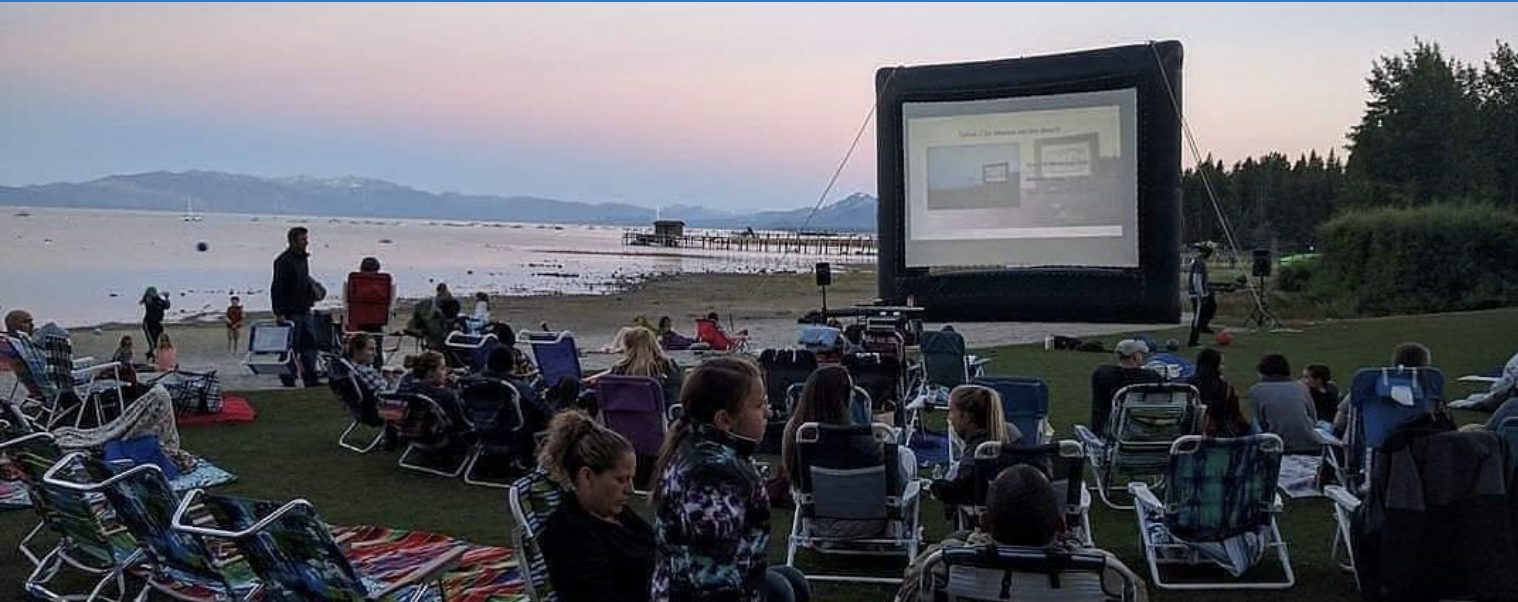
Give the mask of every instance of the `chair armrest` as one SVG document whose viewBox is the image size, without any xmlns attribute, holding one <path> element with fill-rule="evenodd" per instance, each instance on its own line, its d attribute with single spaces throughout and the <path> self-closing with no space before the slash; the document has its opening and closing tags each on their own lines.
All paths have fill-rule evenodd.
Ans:
<svg viewBox="0 0 1518 602">
<path fill-rule="evenodd" d="M 463 547 L 457 547 L 444 553 L 393 582 L 388 584 L 379 592 L 372 595 L 376 599 L 384 599 L 400 588 L 414 584 L 428 582 L 457 567 L 461 558 L 466 551 Z"/>
<path fill-rule="evenodd" d="M 1341 439 L 1335 436 L 1330 432 L 1315 428 L 1310 430 L 1319 443 L 1323 445 L 1342 448 L 1347 444 Z"/>
<path fill-rule="evenodd" d="M 922 492 L 931 481 L 923 479 L 912 479 L 906 485 L 902 494 L 902 499 L 904 504 L 910 504 L 920 496 Z"/>
<path fill-rule="evenodd" d="M 1105 450 L 1105 441 L 1084 425 L 1076 424 L 1074 428 L 1078 439 L 1086 450 L 1086 454 L 1090 457 L 1092 450 Z"/>
<path fill-rule="evenodd" d="M 971 355 L 967 357 L 968 365 L 973 369 L 977 369 L 991 362 L 993 358 Z"/>
<path fill-rule="evenodd" d="M 86 369 L 91 367 L 95 360 L 94 356 L 87 356 L 83 357 L 72 359 L 72 368 L 77 371 L 78 370 Z"/>
<path fill-rule="evenodd" d="M 1360 506 L 1361 501 L 1344 487 L 1337 485 L 1329 485 L 1324 490 L 1324 494 L 1333 501 L 1336 505 L 1349 511 L 1354 511 Z"/>
<path fill-rule="evenodd" d="M 1128 485 L 1129 492 L 1133 495 L 1138 506 L 1145 508 L 1159 509 L 1163 509 L 1164 505 L 1151 490 L 1147 484 L 1142 482 L 1133 482 Z"/>
</svg>

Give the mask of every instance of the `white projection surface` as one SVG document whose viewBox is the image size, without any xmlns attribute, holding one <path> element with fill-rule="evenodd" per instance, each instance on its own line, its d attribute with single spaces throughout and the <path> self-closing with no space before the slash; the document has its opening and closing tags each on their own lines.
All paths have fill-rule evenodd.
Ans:
<svg viewBox="0 0 1518 602">
<path fill-rule="evenodd" d="M 905 262 L 907 267 L 962 268 L 1054 266 L 1135 267 L 1139 265 L 1137 184 L 1136 91 L 1131 89 L 969 101 L 903 103 L 906 218 Z"/>
</svg>

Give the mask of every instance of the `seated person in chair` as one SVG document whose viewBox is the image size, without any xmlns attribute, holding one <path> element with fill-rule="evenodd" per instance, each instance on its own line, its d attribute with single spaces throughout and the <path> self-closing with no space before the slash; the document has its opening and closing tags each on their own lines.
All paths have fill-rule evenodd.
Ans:
<svg viewBox="0 0 1518 602">
<path fill-rule="evenodd" d="M 375 368 L 375 361 L 379 350 L 379 346 L 375 338 L 365 334 L 360 334 L 352 337 L 348 342 L 344 356 L 353 366 L 355 377 L 366 398 L 391 390 L 395 384 Z"/>
<path fill-rule="evenodd" d="M 1311 393 L 1301 381 L 1294 379 L 1287 358 L 1279 354 L 1269 354 L 1262 357 L 1257 366 L 1261 380 L 1250 388 L 1249 397 L 1261 432 L 1275 434 L 1282 438 L 1287 454 L 1317 454 L 1321 452 L 1321 443 L 1314 433 L 1317 417 Z"/>
<path fill-rule="evenodd" d="M 398 392 L 424 395 L 437 403 L 447 415 L 455 431 L 461 431 L 465 429 L 466 422 L 463 415 L 461 403 L 456 393 L 449 387 L 450 383 L 449 370 L 442 355 L 435 351 L 427 351 L 415 356 L 408 357 L 406 363 L 408 372 L 401 380 L 397 388 Z"/>
<path fill-rule="evenodd" d="M 1116 392 L 1126 386 L 1135 384 L 1158 383 L 1163 382 L 1163 377 L 1155 371 L 1144 368 L 1145 358 L 1149 351 L 1147 346 L 1142 340 L 1126 339 L 1119 342 L 1115 348 L 1117 364 L 1101 365 L 1093 371 L 1090 378 L 1091 396 L 1091 410 L 1088 425 L 1092 433 L 1102 437 L 1106 436 L 1106 427 Z"/>
<path fill-rule="evenodd" d="M 541 544 L 551 583 L 562 602 L 649 601 L 654 562 L 655 542 L 653 528 L 629 507 L 636 460 L 631 444 L 620 435 L 595 423 L 588 415 L 578 411 L 567 411 L 554 417 L 538 462 L 567 492 L 559 508 L 546 521 Z"/>
<path fill-rule="evenodd" d="M 622 330 L 619 337 L 622 356 L 618 362 L 603 373 L 588 377 L 587 381 L 593 382 L 603 374 L 652 377 L 660 382 L 666 406 L 677 402 L 683 381 L 683 372 L 674 360 L 665 355 L 652 331 L 641 328 L 628 328 Z"/>
<path fill-rule="evenodd" d="M 1120 583 L 1124 576 L 1139 584 L 1137 600 L 1142 601 L 1148 599 L 1141 581 L 1122 563 L 1104 551 L 1084 547 L 1080 541 L 1068 536 L 1057 493 L 1048 478 L 1036 468 L 1028 465 L 1014 465 L 1001 471 L 991 484 L 987 496 L 985 511 L 981 515 L 979 527 L 963 540 L 948 539 L 925 550 L 906 570 L 905 579 L 895 598 L 896 602 L 915 602 L 919 599 L 923 560 L 939 549 L 945 547 L 997 545 L 1045 548 L 1054 551 L 1100 553 L 1108 556 L 1109 562 L 1105 582 Z"/>
<path fill-rule="evenodd" d="M 536 434 L 546 429 L 550 419 L 553 415 L 553 411 L 542 398 L 532 383 L 518 373 L 519 368 L 518 359 L 521 354 L 519 350 L 503 344 L 492 349 L 488 357 L 486 369 L 479 374 L 487 378 L 493 378 L 506 382 L 516 389 L 523 421 L 520 445 L 521 449 L 530 450 L 534 447 Z"/>
<path fill-rule="evenodd" d="M 991 441 L 1002 443 L 1017 443 L 1024 435 L 1005 420 L 1004 412 L 999 394 L 995 390 L 977 385 L 960 385 L 950 392 L 948 421 L 955 437 L 963 443 L 961 461 L 950 469 L 947 478 L 935 479 L 929 486 L 931 493 L 948 507 L 970 503 L 974 493 L 974 475 L 966 464 L 980 444 Z"/>
</svg>

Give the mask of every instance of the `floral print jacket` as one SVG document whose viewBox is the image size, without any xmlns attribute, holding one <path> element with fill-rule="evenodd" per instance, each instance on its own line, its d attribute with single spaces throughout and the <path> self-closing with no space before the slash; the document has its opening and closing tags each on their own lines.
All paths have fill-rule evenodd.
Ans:
<svg viewBox="0 0 1518 602">
<path fill-rule="evenodd" d="M 656 488 L 655 530 L 657 555 L 652 586 L 652 598 L 655 602 L 712 601 L 762 602 L 770 527 L 770 508 L 762 477 L 749 460 L 757 443 L 702 425 L 684 441 L 659 478 Z"/>
</svg>

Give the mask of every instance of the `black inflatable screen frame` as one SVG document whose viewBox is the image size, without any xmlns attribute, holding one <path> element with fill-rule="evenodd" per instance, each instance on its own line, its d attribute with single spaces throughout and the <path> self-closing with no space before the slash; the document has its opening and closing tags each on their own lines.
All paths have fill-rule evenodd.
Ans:
<svg viewBox="0 0 1518 602">
<path fill-rule="evenodd" d="M 1183 46 L 1175 40 L 1054 55 L 958 64 L 882 68 L 877 71 L 878 287 L 881 301 L 898 306 L 913 297 L 927 319 L 941 321 L 1178 322 L 1180 315 L 1181 222 L 1180 195 L 1181 126 L 1179 116 Z M 999 269 L 932 274 L 926 269 L 905 266 L 905 195 L 902 103 L 960 101 L 1136 88 L 1139 263 L 1137 268 L 1084 267 L 1080 266 Z"/>
</svg>

